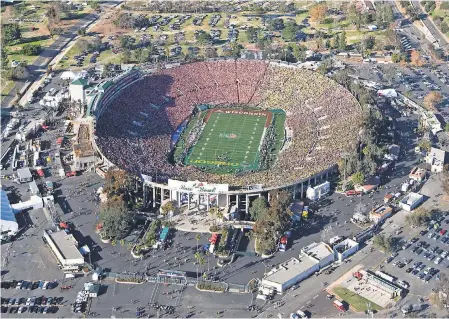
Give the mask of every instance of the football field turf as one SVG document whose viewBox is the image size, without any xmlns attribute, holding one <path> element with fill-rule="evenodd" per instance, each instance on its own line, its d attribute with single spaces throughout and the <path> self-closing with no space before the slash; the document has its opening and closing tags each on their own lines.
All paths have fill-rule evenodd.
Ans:
<svg viewBox="0 0 449 319">
<path fill-rule="evenodd" d="M 196 145 L 194 146 L 186 160 L 186 165 L 194 165 L 200 167 L 215 168 L 218 173 L 233 172 L 237 170 L 257 169 L 259 164 L 259 150 L 265 127 L 267 120 L 267 113 L 261 112 L 254 112 L 251 114 L 229 114 L 211 109 L 208 119 Z"/>
</svg>

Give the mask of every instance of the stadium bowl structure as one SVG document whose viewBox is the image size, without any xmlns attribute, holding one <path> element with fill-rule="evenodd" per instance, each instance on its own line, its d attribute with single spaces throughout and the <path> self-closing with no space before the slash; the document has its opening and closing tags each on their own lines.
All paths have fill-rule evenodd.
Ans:
<svg viewBox="0 0 449 319">
<path fill-rule="evenodd" d="M 335 166 L 342 154 L 357 139 L 362 116 L 360 106 L 350 92 L 329 78 L 311 71 L 268 61 L 240 60 L 218 60 L 180 65 L 141 75 L 138 80 L 123 88 L 96 113 L 96 143 L 99 150 L 111 163 L 137 174 L 144 174 L 155 180 L 203 181 L 201 182 L 228 184 L 235 189 L 261 184 L 264 189 L 279 188 L 294 185 L 303 180 Z M 283 110 L 285 118 L 282 142 L 275 160 L 269 169 L 245 172 L 233 171 L 229 174 L 203 170 L 191 162 L 183 162 L 188 165 L 173 164 L 169 159 L 173 157 L 173 134 L 180 131 L 185 123 L 193 117 L 196 110 L 201 104 L 226 109 L 261 111 Z M 236 138 L 238 134 L 225 131 L 226 137 Z"/>
</svg>

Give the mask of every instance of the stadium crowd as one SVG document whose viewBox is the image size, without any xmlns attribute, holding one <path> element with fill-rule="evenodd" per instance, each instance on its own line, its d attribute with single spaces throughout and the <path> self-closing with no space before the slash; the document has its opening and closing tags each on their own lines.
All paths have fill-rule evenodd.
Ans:
<svg viewBox="0 0 449 319">
<path fill-rule="evenodd" d="M 134 173 L 154 176 L 164 176 L 175 179 L 204 181 L 242 186 L 257 184 L 276 186 L 294 183 L 330 167 L 338 161 L 344 151 L 357 137 L 357 129 L 361 120 L 360 106 L 354 97 L 340 85 L 324 76 L 307 70 L 282 66 L 261 61 L 235 60 L 218 61 L 193 63 L 165 69 L 150 75 L 123 90 L 117 98 L 111 102 L 97 121 L 96 132 L 98 138 L 97 143 L 105 156 L 114 163 L 125 168 Z M 202 104 L 217 105 L 237 105 L 246 104 L 263 109 L 283 109 L 287 115 L 286 124 L 293 132 L 293 138 L 278 156 L 274 169 L 254 172 L 250 174 L 218 175 L 189 166 L 169 163 L 172 133 L 191 115 L 196 105 Z M 198 132 L 195 136 L 199 135 L 201 128 L 197 127 Z M 186 141 L 189 145 L 195 141 Z"/>
</svg>

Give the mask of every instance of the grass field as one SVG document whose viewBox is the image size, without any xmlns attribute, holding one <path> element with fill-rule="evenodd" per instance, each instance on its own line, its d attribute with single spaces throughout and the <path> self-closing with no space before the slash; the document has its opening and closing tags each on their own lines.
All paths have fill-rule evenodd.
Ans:
<svg viewBox="0 0 449 319">
<path fill-rule="evenodd" d="M 369 309 L 373 310 L 379 311 L 383 309 L 383 308 L 350 290 L 346 288 L 342 287 L 336 287 L 331 290 L 335 293 L 333 294 L 337 295 L 340 299 L 342 299 L 352 306 L 357 312 L 362 312 L 369 310 L 367 306 L 369 302 L 371 308 Z"/>
<path fill-rule="evenodd" d="M 232 173 L 240 170 L 257 169 L 259 161 L 259 150 L 267 119 L 267 113 L 259 112 L 253 112 L 253 114 L 229 114 L 215 110 L 210 110 L 209 117 L 196 145 L 195 145 L 186 159 L 185 164 L 214 170 L 217 173 Z"/>
</svg>

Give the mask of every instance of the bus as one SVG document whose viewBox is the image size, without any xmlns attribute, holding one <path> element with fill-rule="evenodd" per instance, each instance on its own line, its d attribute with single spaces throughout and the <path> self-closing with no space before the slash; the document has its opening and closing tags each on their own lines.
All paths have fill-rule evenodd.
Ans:
<svg viewBox="0 0 449 319">
<path fill-rule="evenodd" d="M 343 303 L 338 300 L 336 300 L 333 302 L 334 308 L 335 306 L 338 310 L 343 312 L 347 310 L 345 308 L 343 304 Z"/>
</svg>

